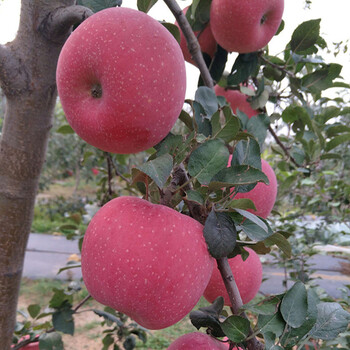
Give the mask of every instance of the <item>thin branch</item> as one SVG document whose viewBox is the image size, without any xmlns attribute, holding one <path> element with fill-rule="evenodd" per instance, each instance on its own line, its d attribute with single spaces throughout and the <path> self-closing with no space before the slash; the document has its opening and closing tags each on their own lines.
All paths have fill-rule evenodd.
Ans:
<svg viewBox="0 0 350 350">
<path fill-rule="evenodd" d="M 64 7 L 56 9 L 55 11 L 50 13 L 48 17 L 41 23 L 39 27 L 39 31 L 47 38 L 52 41 L 61 43 L 65 41 L 73 25 L 78 24 L 82 22 L 87 18 L 93 14 L 92 10 L 86 7 L 78 5 L 74 5 L 72 6 Z"/>
<path fill-rule="evenodd" d="M 277 69 L 283 72 L 287 75 L 288 75 L 293 78 L 296 78 L 295 74 L 289 71 L 283 66 L 281 66 L 270 61 L 265 57 L 262 55 L 260 55 L 260 57 L 264 62 L 272 67 Z"/>
<path fill-rule="evenodd" d="M 164 0 L 164 1 L 175 17 L 184 36 L 186 40 L 188 47 L 189 51 L 199 70 L 205 85 L 210 88 L 213 88 L 214 85 L 213 80 L 210 74 L 203 57 L 200 46 L 196 37 L 185 15 L 182 11 L 178 4 L 173 0 Z"/>
<path fill-rule="evenodd" d="M 283 151 L 286 155 L 291 161 L 295 166 L 299 167 L 300 165 L 298 164 L 293 156 L 291 156 L 288 150 L 281 141 L 270 125 L 269 125 L 268 129 L 271 134 L 275 140 L 277 144 L 281 147 Z"/>
</svg>

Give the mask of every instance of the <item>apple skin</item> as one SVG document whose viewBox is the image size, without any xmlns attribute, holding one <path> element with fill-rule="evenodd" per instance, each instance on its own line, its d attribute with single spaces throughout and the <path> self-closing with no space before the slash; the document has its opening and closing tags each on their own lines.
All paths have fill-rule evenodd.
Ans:
<svg viewBox="0 0 350 350">
<path fill-rule="evenodd" d="M 30 343 L 27 345 L 21 348 L 23 350 L 39 350 L 39 342 L 33 342 L 35 343 Z M 31 336 L 27 335 L 23 337 L 18 341 L 20 342 L 24 340 L 29 339 L 29 337 Z M 15 346 L 13 345 L 10 347 L 12 348 Z"/>
<path fill-rule="evenodd" d="M 208 25 L 200 32 L 196 31 L 194 33 L 196 36 L 202 52 L 208 54 L 212 58 L 216 52 L 217 46 L 216 40 L 214 38 L 210 26 L 209 22 Z M 176 20 L 175 25 L 179 27 L 180 33 L 180 46 L 185 60 L 191 64 L 196 65 L 196 64 L 193 60 L 188 48 L 186 40 Z M 183 13 L 186 14 L 188 7 L 183 9 Z"/>
<path fill-rule="evenodd" d="M 106 9 L 96 13 L 84 21 L 70 36 L 63 47 L 59 58 L 56 72 L 58 93 L 68 122 L 78 135 L 88 143 L 105 151 L 124 154 L 140 152 L 154 146 L 166 136 L 178 118 L 184 102 L 186 86 L 185 64 L 182 52 L 176 40 L 164 26 L 143 12 L 126 8 L 115 7 Z"/>
<path fill-rule="evenodd" d="M 239 199 L 246 198 L 251 199 L 254 203 L 257 210 L 248 209 L 248 211 L 256 215 L 266 219 L 270 214 L 274 206 L 276 200 L 277 192 L 277 180 L 274 171 L 267 161 L 261 159 L 262 171 L 268 177 L 269 181 L 269 185 L 260 182 L 255 186 L 253 190 L 245 193 L 238 193 L 233 199 Z"/>
<path fill-rule="evenodd" d="M 282 19 L 284 7 L 284 0 L 213 0 L 211 4 L 210 15 L 210 21 L 212 33 L 218 44 L 229 52 L 248 53 L 260 50 L 265 47 L 277 31 Z"/>
<path fill-rule="evenodd" d="M 175 324 L 191 311 L 202 295 L 209 281 L 215 260 L 210 256 L 203 235 L 203 226 L 195 220 L 168 207 L 161 205 L 157 205 L 136 197 L 124 196 L 112 200 L 103 206 L 93 218 L 88 227 L 83 241 L 81 261 L 83 279 L 90 294 L 99 302 L 126 314 L 144 327 L 150 329 L 161 329 Z"/>
<path fill-rule="evenodd" d="M 233 258 L 229 259 L 229 263 L 244 305 L 245 304 L 252 300 L 259 290 L 262 282 L 262 265 L 258 255 L 250 248 L 245 248 L 249 253 L 248 257 L 244 262 L 239 254 Z M 208 285 L 203 294 L 208 301 L 212 303 L 218 296 L 223 296 L 225 301 L 225 305 L 231 306 L 227 292 L 219 270 L 216 267 L 213 271 L 211 278 Z"/>
<path fill-rule="evenodd" d="M 226 90 L 222 87 L 218 85 L 215 85 L 214 89 L 217 96 L 223 96 L 225 97 L 227 101 L 231 106 L 232 111 L 236 114 L 238 109 L 247 115 L 249 119 L 254 116 L 258 115 L 259 113 L 258 111 L 253 109 L 250 104 L 247 100 L 248 96 L 244 94 L 238 90 Z"/>
<path fill-rule="evenodd" d="M 223 343 L 204 333 L 194 332 L 183 335 L 175 340 L 168 348 L 167 350 L 226 350 L 229 348 L 227 343 Z M 233 348 L 236 349 L 238 348 Z"/>
</svg>

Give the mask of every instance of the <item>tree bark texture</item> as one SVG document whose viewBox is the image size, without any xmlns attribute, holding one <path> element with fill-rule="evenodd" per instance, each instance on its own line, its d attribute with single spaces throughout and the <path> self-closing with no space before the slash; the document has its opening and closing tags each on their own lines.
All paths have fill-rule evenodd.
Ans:
<svg viewBox="0 0 350 350">
<path fill-rule="evenodd" d="M 10 349 L 16 317 L 17 302 L 26 246 L 31 226 L 40 173 L 45 159 L 45 154 L 57 95 L 55 74 L 58 57 L 61 49 L 70 32 L 72 24 L 80 22 L 90 15 L 91 11 L 80 6 L 74 6 L 75 0 L 22 0 L 20 24 L 16 38 L 6 45 L 0 45 L 0 84 L 6 99 L 5 117 L 0 142 L 0 339 L 2 350 Z"/>
</svg>

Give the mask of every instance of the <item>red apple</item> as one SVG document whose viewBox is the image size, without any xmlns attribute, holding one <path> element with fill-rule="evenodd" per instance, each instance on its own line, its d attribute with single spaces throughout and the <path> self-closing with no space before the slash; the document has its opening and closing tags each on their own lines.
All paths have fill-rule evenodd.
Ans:
<svg viewBox="0 0 350 350">
<path fill-rule="evenodd" d="M 185 65 L 183 55 L 177 42 L 167 29 L 154 19 L 143 12 L 131 9 L 115 7 L 106 9 L 96 13 L 82 23 L 71 35 L 66 42 L 59 57 L 57 69 L 57 87 L 62 106 L 69 123 L 79 136 L 90 144 L 105 151 L 117 153 L 133 153 L 148 149 L 156 144 L 166 136 L 178 118 L 184 102 L 186 83 Z"/>
<path fill-rule="evenodd" d="M 194 333 L 189 333 L 182 336 L 178 338 L 169 346 L 167 350 L 227 350 L 228 348 L 227 343 L 223 343 L 210 336 L 206 334 L 197 332 L 192 332 Z"/>
<path fill-rule="evenodd" d="M 152 329 L 161 329 L 174 324 L 188 314 L 197 303 L 209 281 L 213 266 L 214 259 L 210 256 L 203 236 L 203 226 L 195 220 L 166 206 L 153 204 L 140 198 L 127 196 L 114 199 L 102 207 L 93 218 L 88 227 L 84 238 L 81 259 L 83 279 L 90 294 L 98 301 L 128 315 L 145 328 Z"/>
<path fill-rule="evenodd" d="M 216 52 L 217 46 L 216 40 L 215 40 L 211 31 L 210 24 L 208 24 L 202 31 L 198 32 L 194 32 L 198 40 L 202 52 L 208 54 L 212 58 Z M 188 62 L 195 65 L 195 63 L 192 59 L 190 52 L 189 52 L 186 40 L 177 22 L 176 20 L 175 24 L 179 27 L 180 31 L 180 46 L 185 59 Z M 187 7 L 183 11 L 185 15 L 189 7 Z"/>
<path fill-rule="evenodd" d="M 95 174 L 95 176 L 99 174 L 99 170 L 96 168 L 92 168 L 91 170 L 93 174 L 94 176 Z"/>
<path fill-rule="evenodd" d="M 284 0 L 213 0 L 211 4 L 210 15 L 210 22 L 213 35 L 219 45 L 230 52 L 247 53 L 257 51 L 265 47 L 275 34 L 281 22 L 284 8 Z"/>
<path fill-rule="evenodd" d="M 240 255 L 228 260 L 234 277 L 244 305 L 253 299 L 259 290 L 262 282 L 262 265 L 258 256 L 251 248 L 245 249 L 249 252 L 249 256 L 244 262 Z M 210 302 L 213 302 L 218 296 L 223 296 L 225 300 L 225 305 L 231 306 L 231 304 L 220 273 L 218 269 L 214 269 L 209 283 L 204 293 L 204 297 Z"/>
<path fill-rule="evenodd" d="M 33 342 L 35 343 L 30 343 L 27 345 L 21 348 L 23 350 L 39 350 L 39 342 Z M 26 339 L 29 339 L 30 337 L 31 336 L 27 335 L 23 337 L 18 341 L 20 342 Z M 12 348 L 15 346 L 13 345 L 10 347 Z"/>
<path fill-rule="evenodd" d="M 258 111 L 253 109 L 250 104 L 247 100 L 248 96 L 241 92 L 237 90 L 232 90 L 226 89 L 218 85 L 215 85 L 214 89 L 217 96 L 224 96 L 229 104 L 230 104 L 231 108 L 234 113 L 237 113 L 237 109 L 240 109 L 239 110 L 247 115 L 249 119 L 253 116 L 255 116 L 260 113 Z"/>
<path fill-rule="evenodd" d="M 269 185 L 260 182 L 255 186 L 253 190 L 245 193 L 238 193 L 233 199 L 239 199 L 246 198 L 251 199 L 254 203 L 257 210 L 247 209 L 252 213 L 263 218 L 267 218 L 270 214 L 274 206 L 276 200 L 277 192 L 277 181 L 276 176 L 273 170 L 266 160 L 262 159 L 261 162 L 262 168 L 262 172 L 268 177 L 269 181 Z"/>
</svg>

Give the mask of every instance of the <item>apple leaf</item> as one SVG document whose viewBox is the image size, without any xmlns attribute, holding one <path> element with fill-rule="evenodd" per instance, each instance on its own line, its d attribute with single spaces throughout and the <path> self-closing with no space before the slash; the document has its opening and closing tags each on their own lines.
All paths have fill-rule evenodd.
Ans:
<svg viewBox="0 0 350 350">
<path fill-rule="evenodd" d="M 236 229 L 234 223 L 229 214 L 220 212 L 215 212 L 213 209 L 208 216 L 205 223 L 203 231 L 205 240 L 208 246 L 208 250 L 213 257 L 217 259 L 228 256 L 235 248 L 237 235 Z"/>
<path fill-rule="evenodd" d="M 39 315 L 41 307 L 39 306 L 41 305 L 36 304 L 33 304 L 29 305 L 27 309 L 30 316 L 34 319 Z"/>
<path fill-rule="evenodd" d="M 195 94 L 195 101 L 199 103 L 202 106 L 207 118 L 210 119 L 214 113 L 218 110 L 218 102 L 214 90 L 209 88 L 205 86 L 200 86 L 197 90 Z"/>
<path fill-rule="evenodd" d="M 107 8 L 119 6 L 121 5 L 121 0 L 78 0 L 77 3 L 77 5 L 81 5 L 90 8 L 93 12 L 97 12 Z"/>
<path fill-rule="evenodd" d="M 270 332 L 274 334 L 278 337 L 283 334 L 284 329 L 286 324 L 280 312 L 278 311 L 272 315 L 266 315 L 260 314 L 258 318 L 257 328 L 258 328 L 260 332 L 264 334 Z"/>
<path fill-rule="evenodd" d="M 186 13 L 186 17 L 190 24 L 194 32 L 195 31 L 200 31 L 205 28 L 206 24 L 209 22 L 210 14 L 210 9 L 211 1 L 213 0 L 194 0 L 193 2 Z"/>
<path fill-rule="evenodd" d="M 194 101 L 193 103 L 194 115 L 198 133 L 203 135 L 207 137 L 208 137 L 212 134 L 211 125 L 209 119 L 206 118 L 206 114 L 203 107 L 198 102 Z"/>
<path fill-rule="evenodd" d="M 238 209 L 242 209 L 246 210 L 249 209 L 256 210 L 256 207 L 254 203 L 251 199 L 246 198 L 242 198 L 240 199 L 235 199 L 231 200 L 229 204 L 228 203 L 229 208 Z"/>
<path fill-rule="evenodd" d="M 239 343 L 245 340 L 246 338 L 249 334 L 250 328 L 250 324 L 249 320 L 240 316 L 234 315 L 229 317 L 221 324 L 221 326 L 226 336 L 232 341 Z"/>
<path fill-rule="evenodd" d="M 214 140 L 210 140 L 204 143 L 194 150 L 190 156 L 188 164 L 188 168 L 189 174 L 193 177 L 197 178 L 200 184 L 207 185 L 216 173 L 227 166 L 228 161 L 229 157 L 229 152 L 223 141 L 216 139 Z"/>
<path fill-rule="evenodd" d="M 256 215 L 254 221 L 251 221 L 251 220 L 247 218 L 240 226 L 240 227 L 243 231 L 251 240 L 259 242 L 259 241 L 263 241 L 267 238 L 274 234 L 272 230 L 265 220 L 259 219 Z M 260 224 L 259 221 L 264 223 L 265 227 L 261 225 Z M 238 211 L 237 209 L 234 210 Z M 258 221 L 256 219 L 260 220 Z"/>
<path fill-rule="evenodd" d="M 234 63 L 230 74 L 227 78 L 227 84 L 232 86 L 236 86 L 249 78 L 256 70 L 259 62 L 258 55 L 255 51 L 254 53 L 239 54 Z"/>
<path fill-rule="evenodd" d="M 249 303 L 242 306 L 242 309 L 251 311 L 252 312 L 259 314 L 266 315 L 271 315 L 275 314 L 281 301 L 281 298 L 277 296 L 272 296 L 265 299 L 256 304 L 253 304 Z"/>
<path fill-rule="evenodd" d="M 221 337 L 225 336 L 225 335 L 221 328 L 221 324 L 219 318 L 224 306 L 224 298 L 220 296 L 214 301 L 212 305 L 206 307 L 202 307 L 197 310 L 190 312 L 190 318 L 191 322 L 198 330 L 202 327 L 209 327 L 212 335 L 217 337 Z"/>
<path fill-rule="evenodd" d="M 135 168 L 144 173 L 152 179 L 156 184 L 159 188 L 163 188 L 165 184 L 171 173 L 173 166 L 173 160 L 172 156 L 168 154 L 164 154 L 164 155 L 149 161 L 139 167 Z"/>
<path fill-rule="evenodd" d="M 224 187 L 232 187 L 242 185 L 247 185 L 252 184 L 257 182 L 269 183 L 267 176 L 260 170 L 252 167 L 248 165 L 240 165 L 238 166 L 233 166 L 220 170 L 211 180 L 209 184 L 209 190 L 212 191 L 218 190 Z"/>
<path fill-rule="evenodd" d="M 330 140 L 326 145 L 326 151 L 329 151 L 342 144 L 350 141 L 350 133 L 346 133 L 346 134 L 339 135 Z"/>
<path fill-rule="evenodd" d="M 287 324 L 294 328 L 298 328 L 303 324 L 306 319 L 307 313 L 307 292 L 305 286 L 302 282 L 296 282 L 290 290 L 286 294 L 283 298 L 281 305 L 281 313 L 283 317 Z"/>
<path fill-rule="evenodd" d="M 212 127 L 212 138 L 219 138 L 228 143 L 234 140 L 236 135 L 239 131 L 240 127 L 240 123 L 238 118 L 233 115 L 230 106 L 226 106 L 221 110 L 217 111 L 212 117 L 211 121 Z"/>
<path fill-rule="evenodd" d="M 59 331 L 65 334 L 69 334 L 73 336 L 75 327 L 74 326 L 74 320 L 72 316 L 75 312 L 71 309 L 64 308 L 64 309 L 57 311 L 53 313 L 52 318 L 53 327 L 54 327 L 56 331 Z"/>
<path fill-rule="evenodd" d="M 195 202 L 201 205 L 204 205 L 204 202 L 205 200 L 202 195 L 198 191 L 190 190 L 188 191 L 186 191 L 186 200 Z"/>
<path fill-rule="evenodd" d="M 251 118 L 250 118 L 247 124 L 247 132 L 253 135 L 258 141 L 261 147 L 263 145 L 267 134 L 267 130 L 270 124 L 270 121 L 267 115 L 263 114 L 260 114 Z"/>
<path fill-rule="evenodd" d="M 317 19 L 315 20 L 311 20 L 304 22 L 298 26 L 292 34 L 292 38 L 290 44 L 291 50 L 296 53 L 305 53 L 305 52 L 309 53 L 308 50 L 314 46 L 317 42 L 319 38 L 320 28 L 320 23 L 321 19 Z"/>
<path fill-rule="evenodd" d="M 44 333 L 40 335 L 39 340 L 39 346 L 40 350 L 64 350 L 64 345 L 62 341 L 62 338 L 60 334 L 56 332 L 51 332 L 53 333 Z"/>
<path fill-rule="evenodd" d="M 176 154 L 179 147 L 183 144 L 183 140 L 181 135 L 175 135 L 171 133 L 169 133 L 161 142 L 154 146 L 154 147 L 157 151 L 157 157 L 159 157 L 165 154 L 175 155 Z"/>
<path fill-rule="evenodd" d="M 139 10 L 146 13 L 156 4 L 158 0 L 137 0 L 137 4 L 138 10 Z"/>
<path fill-rule="evenodd" d="M 66 124 L 64 125 L 63 125 L 56 130 L 57 133 L 64 134 L 73 134 L 75 133 L 71 126 L 67 124 Z"/>
<path fill-rule="evenodd" d="M 273 245 L 277 245 L 289 259 L 291 256 L 291 246 L 289 242 L 282 234 L 277 232 L 272 235 L 264 240 L 264 243 L 266 247 L 270 247 Z"/>
<path fill-rule="evenodd" d="M 333 302 L 323 302 L 317 305 L 318 314 L 316 323 L 310 333 L 311 337 L 318 338 L 324 340 L 328 340 L 336 338 L 340 333 L 345 331 L 348 327 L 350 320 L 350 313 L 346 311 L 342 308 L 340 304 Z"/>
<path fill-rule="evenodd" d="M 179 44 L 180 44 L 181 39 L 180 32 L 179 28 L 174 24 L 162 21 L 160 23 L 171 33 Z"/>
</svg>

